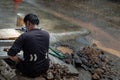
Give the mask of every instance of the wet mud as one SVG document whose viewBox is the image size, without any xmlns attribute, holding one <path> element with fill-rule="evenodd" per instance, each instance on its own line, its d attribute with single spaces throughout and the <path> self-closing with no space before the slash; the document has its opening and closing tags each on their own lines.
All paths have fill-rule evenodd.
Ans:
<svg viewBox="0 0 120 80">
<path fill-rule="evenodd" d="M 120 7 L 119 1 L 113 2 L 113 0 L 70 0 L 72 1 L 66 0 L 55 0 L 51 1 L 47 0 L 25 0 L 21 3 L 20 3 L 18 8 L 15 12 L 14 9 L 14 5 L 13 0 L 0 0 L 0 13 L 1 11 L 0 18 L 1 18 L 0 23 L 0 29 L 5 28 L 16 28 L 17 17 L 17 13 L 21 13 L 25 14 L 30 13 L 34 13 L 38 15 L 41 21 L 40 26 L 41 27 L 51 33 L 55 37 L 52 37 L 52 46 L 67 46 L 71 49 L 75 51 L 78 51 L 84 47 L 92 44 L 96 44 L 98 48 L 103 50 L 103 51 L 107 52 L 107 56 L 112 57 L 114 66 L 111 67 L 119 73 L 120 73 L 119 66 L 120 68 L 120 36 L 120 10 L 119 11 Z M 80 79 L 85 80 L 91 80 L 92 77 L 89 72 L 84 70 L 85 69 L 80 69 Z M 113 80 L 119 80 L 120 78 L 120 77 L 116 77 L 118 78 L 113 78 Z M 23 78 L 23 80 L 25 79 L 26 80 L 26 78 Z M 86 75 L 83 74 L 86 73 Z M 21 79 L 22 80 L 22 76 Z"/>
<path fill-rule="evenodd" d="M 82 29 L 82 27 L 76 26 L 76 25 L 69 22 L 65 20 L 51 14 L 41 10 L 41 9 L 35 7 L 34 4 L 31 8 L 31 4 L 29 4 L 25 2 L 22 2 L 21 5 L 20 3 L 18 8 L 15 13 L 14 10 L 13 1 L 11 0 L 7 1 L 3 0 L 0 2 L 1 6 L 0 4 L 1 8 L 1 12 L 2 14 L 0 15 L 2 19 L 0 23 L 0 25 L 1 23 L 0 28 L 16 28 L 17 26 L 16 27 L 17 19 L 17 13 L 27 14 L 28 13 L 35 13 L 37 16 L 38 14 L 38 16 L 40 20 L 40 27 L 41 27 L 46 30 L 50 32 L 58 33 L 59 31 L 59 33 L 63 32 L 67 32 L 78 31 Z M 8 6 L 3 6 L 3 5 L 7 5 Z M 9 6 L 9 10 L 8 8 Z M 9 15 L 8 13 L 9 11 Z"/>
<path fill-rule="evenodd" d="M 90 46 L 88 46 L 88 42 L 84 43 L 84 45 L 82 45 L 83 43 L 78 42 L 73 40 L 69 40 L 71 41 L 59 42 L 53 45 L 54 46 L 56 47 L 56 51 L 57 50 L 64 54 L 67 57 L 63 60 L 67 63 L 71 64 L 71 63 L 77 67 L 80 73 L 79 75 L 79 79 L 88 80 L 97 80 L 95 79 L 100 80 L 104 80 L 108 79 L 107 80 L 111 79 L 114 80 L 118 80 L 120 75 L 119 73 L 119 69 L 118 67 L 120 66 L 119 62 L 120 58 L 115 55 L 109 53 L 101 50 L 102 49 L 97 48 L 97 46 L 98 45 L 94 44 Z M 81 76 L 83 72 L 84 76 Z M 74 63 L 72 62 L 75 61 Z M 105 73 L 104 71 L 105 69 Z M 72 52 L 74 53 L 71 53 Z M 92 61 L 94 62 L 91 62 Z M 91 65 L 93 66 L 90 66 Z"/>
<path fill-rule="evenodd" d="M 117 3 L 113 3 L 109 1 L 104 0 L 100 1 L 96 0 L 98 1 L 93 0 L 91 1 L 87 0 L 79 1 L 75 0 L 68 2 L 67 0 L 63 1 L 56 0 L 52 2 L 46 1 L 36 1 L 30 0 L 26 2 L 28 2 L 38 7 L 39 5 L 35 4 L 37 3 L 41 4 L 40 6 L 44 11 L 59 17 L 64 19 L 72 23 L 78 25 L 76 26 L 81 26 L 90 30 L 91 32 L 91 33 L 90 37 L 87 37 L 91 42 L 96 41 L 101 43 L 99 44 L 101 44 L 107 48 L 106 52 L 107 51 L 111 52 L 111 49 L 113 49 L 113 52 L 117 52 L 118 55 L 119 53 L 120 46 L 117 44 L 120 44 L 119 41 L 120 40 L 119 37 L 120 30 L 119 29 L 119 12 L 118 7 L 119 9 L 119 4 Z M 114 22 L 113 17 L 117 17 L 117 23 L 115 24 L 111 22 L 108 21 L 108 18 L 111 18 Z M 110 50 L 110 51 L 108 50 L 109 48 Z M 106 4 L 108 5 L 103 5 Z M 58 9 L 59 7 L 59 11 Z M 54 7 L 55 6 L 57 7 Z"/>
</svg>

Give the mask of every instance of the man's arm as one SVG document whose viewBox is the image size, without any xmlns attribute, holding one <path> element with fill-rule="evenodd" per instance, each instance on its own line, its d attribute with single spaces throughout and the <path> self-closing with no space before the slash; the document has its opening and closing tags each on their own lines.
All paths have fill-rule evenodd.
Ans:
<svg viewBox="0 0 120 80">
<path fill-rule="evenodd" d="M 16 54 L 19 53 L 23 46 L 23 35 L 20 35 L 15 41 L 10 49 L 9 49 L 8 53 L 8 57 L 12 60 L 16 62 L 20 62 L 20 58 L 17 57 Z"/>
<path fill-rule="evenodd" d="M 18 63 L 22 61 L 19 57 L 15 56 L 8 56 L 8 58 L 9 58 L 13 61 L 17 62 Z"/>
<path fill-rule="evenodd" d="M 9 58 L 13 61 L 18 62 L 22 61 L 19 57 L 15 56 L 8 56 L 8 58 Z M 8 52 L 9 50 L 9 48 L 4 48 L 4 51 Z"/>
</svg>

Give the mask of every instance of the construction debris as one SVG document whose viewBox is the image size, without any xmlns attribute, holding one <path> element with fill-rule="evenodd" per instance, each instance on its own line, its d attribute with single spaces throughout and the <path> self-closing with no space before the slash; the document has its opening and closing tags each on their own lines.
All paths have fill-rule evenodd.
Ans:
<svg viewBox="0 0 120 80">
<path fill-rule="evenodd" d="M 112 60 L 107 58 L 102 50 L 98 49 L 94 47 L 91 47 L 87 46 L 89 47 L 84 47 L 83 49 L 73 53 L 70 55 L 68 54 L 66 57 L 68 58 L 63 60 L 68 63 L 69 60 L 70 64 L 73 63 L 73 65 L 77 67 L 82 68 L 85 70 L 90 72 L 92 76 L 92 78 L 93 80 L 108 79 L 112 79 L 112 76 L 110 75 L 114 75 L 114 73 L 111 68 L 112 65 L 113 67 L 112 62 Z"/>
<path fill-rule="evenodd" d="M 49 69 L 46 74 L 40 75 L 42 76 L 38 79 L 49 80 L 79 80 L 78 76 L 79 74 L 78 70 L 76 69 L 79 68 L 83 68 L 85 70 L 90 72 L 92 77 L 92 80 L 102 80 L 100 79 L 107 80 L 111 80 L 115 77 L 112 77 L 115 75 L 114 70 L 112 70 L 111 66 L 113 66 L 112 61 L 112 60 L 108 58 L 102 50 L 96 48 L 96 46 L 86 47 L 82 48 L 82 50 L 75 51 L 70 49 L 71 48 L 66 48 L 61 46 L 58 48 L 61 53 L 63 52 L 61 51 L 66 52 L 62 54 L 65 55 L 65 58 L 61 60 L 60 59 L 49 54 L 50 60 L 51 60 L 51 64 Z M 7 51 L 7 49 L 4 49 L 4 51 Z M 72 51 L 72 53 L 68 53 L 70 52 Z M 66 50 L 68 51 L 65 51 Z"/>
<path fill-rule="evenodd" d="M 1 75 L 0 80 L 5 80 L 3 79 L 8 80 L 9 80 L 16 76 L 15 70 L 10 67 L 4 60 L 0 59 L 0 77 Z"/>
<path fill-rule="evenodd" d="M 67 69 L 68 71 L 66 72 L 70 74 L 68 75 L 74 75 L 78 76 L 79 74 L 78 70 L 71 64 L 68 64 L 64 62 L 58 58 L 55 57 L 49 54 L 50 59 L 52 64 L 58 64 L 62 66 L 65 66 Z"/>
<path fill-rule="evenodd" d="M 70 78 L 73 78 L 71 80 L 78 80 L 78 76 L 70 74 L 68 68 L 66 66 L 57 64 L 52 64 L 52 65 L 48 71 L 47 70 L 47 75 L 45 75 L 45 78 L 47 78 L 47 80 L 70 80 Z"/>
</svg>

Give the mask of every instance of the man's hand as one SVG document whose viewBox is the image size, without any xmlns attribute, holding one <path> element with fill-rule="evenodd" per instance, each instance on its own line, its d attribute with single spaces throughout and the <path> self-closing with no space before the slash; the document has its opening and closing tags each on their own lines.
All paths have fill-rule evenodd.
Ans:
<svg viewBox="0 0 120 80">
<path fill-rule="evenodd" d="M 17 62 L 18 63 L 22 61 L 19 57 L 15 56 L 9 56 L 9 58 L 13 61 Z"/>
<path fill-rule="evenodd" d="M 13 61 L 18 62 L 18 63 L 22 61 L 19 57 L 15 56 L 8 56 L 8 58 L 9 58 Z M 2 51 L 8 52 L 9 50 L 9 48 L 4 48 L 4 50 Z"/>
<path fill-rule="evenodd" d="M 9 48 L 4 48 L 3 51 L 8 52 L 9 50 Z"/>
</svg>

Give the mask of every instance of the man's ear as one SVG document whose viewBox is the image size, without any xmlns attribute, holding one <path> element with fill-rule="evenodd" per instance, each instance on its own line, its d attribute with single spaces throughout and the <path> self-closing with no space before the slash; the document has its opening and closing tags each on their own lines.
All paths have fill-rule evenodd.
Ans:
<svg viewBox="0 0 120 80">
<path fill-rule="evenodd" d="M 28 20 L 26 24 L 28 26 L 30 26 L 30 22 Z"/>
<path fill-rule="evenodd" d="M 31 22 L 27 21 L 27 26 L 32 26 L 33 24 Z"/>
</svg>

